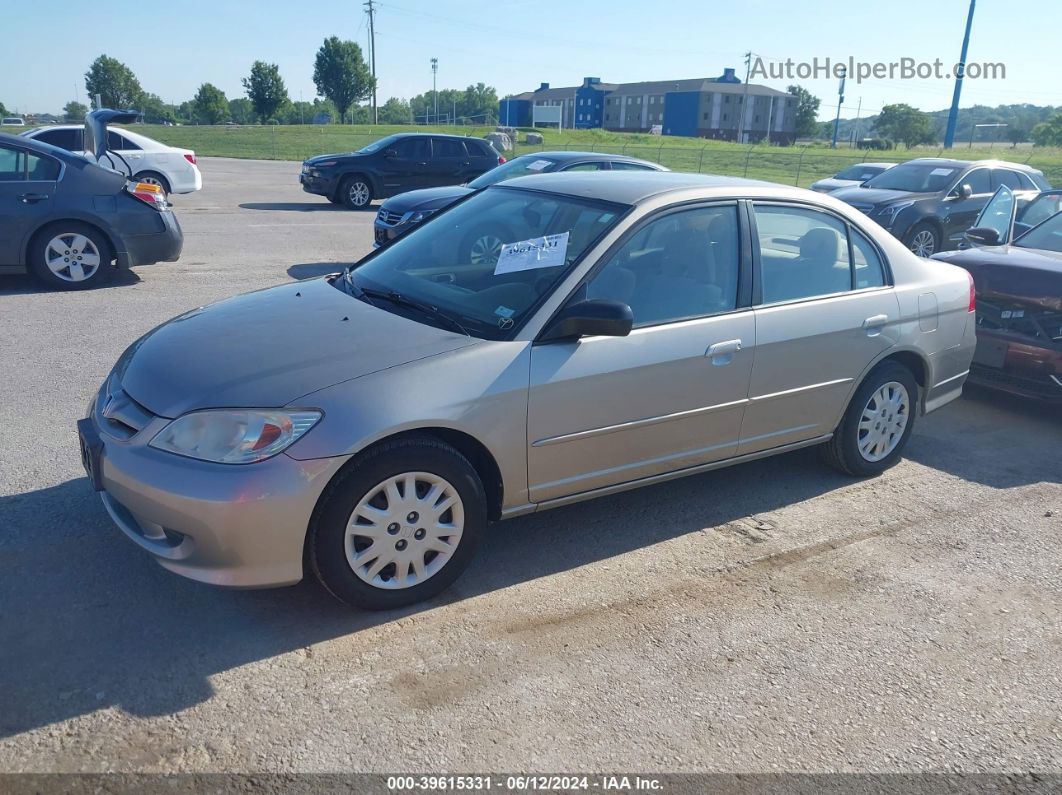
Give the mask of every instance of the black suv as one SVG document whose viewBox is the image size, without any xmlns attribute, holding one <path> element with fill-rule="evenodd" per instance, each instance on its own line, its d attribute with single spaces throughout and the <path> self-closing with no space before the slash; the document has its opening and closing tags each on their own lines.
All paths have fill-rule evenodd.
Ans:
<svg viewBox="0 0 1062 795">
<path fill-rule="evenodd" d="M 355 152 L 341 154 L 319 155 L 303 162 L 300 180 L 305 191 L 327 197 L 332 203 L 343 204 L 352 209 L 364 209 L 374 199 L 390 197 L 408 190 L 462 184 L 507 161 L 487 141 L 470 137 L 416 133 L 402 133 L 385 137 Z"/>
<path fill-rule="evenodd" d="M 465 184 L 408 192 L 384 202 L 377 215 L 374 226 L 374 246 L 380 246 L 398 237 L 431 215 L 472 193 L 502 181 L 529 174 L 586 170 L 644 170 L 667 171 L 665 167 L 652 162 L 617 154 L 569 151 L 547 152 L 522 155 Z M 477 265 L 483 256 L 496 259 L 500 250 L 501 240 L 491 235 L 483 235 L 470 244 L 470 261 Z"/>
<path fill-rule="evenodd" d="M 1000 185 L 1006 185 L 1023 201 L 1051 187 L 1041 172 L 1024 165 L 1002 161 L 965 161 L 949 159 L 919 158 L 900 164 L 855 187 L 838 189 L 830 194 L 868 215 L 920 256 L 928 257 L 937 251 L 956 248 L 963 242 L 963 236 Z"/>
</svg>

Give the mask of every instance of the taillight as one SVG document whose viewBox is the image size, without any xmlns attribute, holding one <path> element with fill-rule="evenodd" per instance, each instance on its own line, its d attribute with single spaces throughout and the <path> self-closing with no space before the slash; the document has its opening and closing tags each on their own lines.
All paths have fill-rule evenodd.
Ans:
<svg viewBox="0 0 1062 795">
<path fill-rule="evenodd" d="M 507 159 L 503 156 L 499 155 L 498 158 L 498 165 L 501 165 L 507 163 Z"/>
<path fill-rule="evenodd" d="M 198 162 L 197 161 L 194 153 L 185 153 L 184 158 L 189 162 L 194 165 Z"/>
<path fill-rule="evenodd" d="M 976 295 L 974 278 L 968 271 L 967 273 L 969 284 L 969 297 L 968 312 L 976 312 Z"/>
<path fill-rule="evenodd" d="M 134 197 L 160 211 L 166 209 L 167 203 L 161 186 L 140 182 L 135 183 L 127 183 L 126 190 Z"/>
</svg>

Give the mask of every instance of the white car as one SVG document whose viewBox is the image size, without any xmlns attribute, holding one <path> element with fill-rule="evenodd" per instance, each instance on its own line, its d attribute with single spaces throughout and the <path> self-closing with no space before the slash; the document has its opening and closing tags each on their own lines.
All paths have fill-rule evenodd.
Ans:
<svg viewBox="0 0 1062 795">
<path fill-rule="evenodd" d="M 202 177 L 196 163 L 195 153 L 191 150 L 169 146 L 126 128 L 116 129 L 111 127 L 108 131 L 107 147 L 113 154 L 106 155 L 102 164 L 127 174 L 140 181 L 158 185 L 167 193 L 183 194 L 200 190 L 202 186 Z M 60 125 L 36 128 L 21 135 L 74 152 L 80 152 L 93 159 L 92 155 L 84 150 L 84 127 L 80 125 Z"/>
<path fill-rule="evenodd" d="M 811 184 L 810 189 L 817 192 L 827 193 L 840 188 L 856 186 L 876 176 L 893 167 L 897 163 L 885 162 L 876 163 L 859 163 L 844 169 L 832 177 L 819 180 Z"/>
</svg>

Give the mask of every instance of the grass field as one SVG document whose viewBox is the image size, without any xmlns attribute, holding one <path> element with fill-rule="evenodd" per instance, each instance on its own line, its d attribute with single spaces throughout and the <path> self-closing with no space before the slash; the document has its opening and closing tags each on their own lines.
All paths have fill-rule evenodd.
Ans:
<svg viewBox="0 0 1062 795">
<path fill-rule="evenodd" d="M 600 130 L 548 130 L 540 130 L 545 144 L 533 146 L 517 142 L 514 154 L 561 149 L 621 153 L 657 162 L 675 170 L 742 176 L 805 187 L 815 180 L 830 176 L 848 165 L 865 161 L 900 162 L 911 158 L 943 155 L 938 147 L 869 152 L 841 148 L 834 151 L 824 146 L 794 147 L 755 146 L 683 137 L 611 132 Z M 316 154 L 352 151 L 393 132 L 436 131 L 481 137 L 494 127 L 423 127 L 372 125 L 190 126 L 171 127 L 138 124 L 137 131 L 171 145 L 194 149 L 198 155 L 299 161 Z M 1015 149 L 1004 143 L 991 147 L 981 146 L 970 149 L 960 144 L 948 154 L 959 159 L 1002 159 L 1028 164 L 1041 170 L 1053 185 L 1062 185 L 1062 149 L 1043 149 L 1024 146 Z"/>
</svg>

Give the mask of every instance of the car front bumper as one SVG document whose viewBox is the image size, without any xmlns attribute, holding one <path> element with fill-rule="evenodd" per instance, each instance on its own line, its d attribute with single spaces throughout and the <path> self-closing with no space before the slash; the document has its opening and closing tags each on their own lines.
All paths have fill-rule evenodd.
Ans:
<svg viewBox="0 0 1062 795">
<path fill-rule="evenodd" d="M 117 242 L 124 250 L 116 251 L 116 257 L 119 267 L 127 268 L 133 266 L 152 264 L 158 262 L 172 262 L 178 260 L 183 249 L 183 232 L 173 211 L 168 210 L 159 214 L 164 226 L 162 231 L 150 234 L 124 236 Z"/>
<path fill-rule="evenodd" d="M 334 196 L 337 188 L 336 180 L 331 176 L 322 174 L 318 172 L 314 172 L 300 171 L 299 180 L 304 191 L 312 194 L 330 197 Z"/>
<path fill-rule="evenodd" d="M 1062 403 L 1062 351 L 1055 350 L 1014 340 L 1004 335 L 980 332 L 977 339 L 977 346 L 969 379 L 973 383 L 1020 396 L 1046 401 L 1053 404 Z"/>
<path fill-rule="evenodd" d="M 147 442 L 170 421 L 158 416 L 130 439 L 119 439 L 110 434 L 94 404 L 88 420 L 100 447 L 95 459 L 101 498 L 109 515 L 128 538 L 152 555 L 165 569 L 197 581 L 229 587 L 270 587 L 294 584 L 303 578 L 303 547 L 310 517 L 325 486 L 348 458 L 344 457 L 298 461 L 284 454 L 250 465 L 224 465 L 194 460 L 151 448 Z"/>
</svg>

